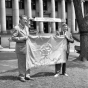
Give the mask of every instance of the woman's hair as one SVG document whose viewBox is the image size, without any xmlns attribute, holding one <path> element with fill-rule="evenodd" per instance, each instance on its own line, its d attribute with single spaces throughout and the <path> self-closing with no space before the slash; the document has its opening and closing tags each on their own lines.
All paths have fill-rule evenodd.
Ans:
<svg viewBox="0 0 88 88">
<path fill-rule="evenodd" d="M 24 17 L 28 18 L 27 17 L 26 15 L 22 15 L 18 17 L 21 19 L 19 19 L 19 23 L 21 23 L 21 20 L 25 18 Z"/>
<path fill-rule="evenodd" d="M 66 26 L 64 27 L 68 27 L 66 23 L 64 23 L 63 22 L 62 27 Z"/>
<path fill-rule="evenodd" d="M 18 17 L 21 19 L 25 18 L 24 17 L 28 18 L 27 17 L 26 15 L 22 15 Z"/>
<path fill-rule="evenodd" d="M 66 30 L 70 32 L 71 32 L 71 30 L 69 26 L 65 23 L 62 24 L 62 29 L 64 30 L 63 26 L 64 27 L 68 29 L 64 29 Z"/>
</svg>

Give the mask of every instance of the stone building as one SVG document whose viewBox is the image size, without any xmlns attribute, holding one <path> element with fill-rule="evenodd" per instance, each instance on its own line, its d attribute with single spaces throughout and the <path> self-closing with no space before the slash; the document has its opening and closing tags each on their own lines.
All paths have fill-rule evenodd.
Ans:
<svg viewBox="0 0 88 88">
<path fill-rule="evenodd" d="M 8 47 L 10 43 L 8 39 L 10 36 L 11 35 L 10 32 L 11 31 L 13 27 L 19 23 L 19 16 L 23 14 L 27 15 L 29 17 L 45 17 L 58 18 L 65 19 L 66 21 L 66 22 L 71 29 L 71 31 L 75 33 L 78 32 L 78 29 L 76 20 L 74 7 L 73 2 L 73 0 L 0 0 L 0 24 L 1 40 L 1 45 L 4 47 Z M 34 29 L 40 32 L 46 32 L 44 33 L 54 32 L 59 29 L 60 24 L 56 22 L 57 23 L 42 22 L 38 23 L 40 22 L 33 22 L 33 25 Z M 88 13 L 88 1 L 86 0 L 81 2 L 82 7 L 83 15 Z"/>
</svg>

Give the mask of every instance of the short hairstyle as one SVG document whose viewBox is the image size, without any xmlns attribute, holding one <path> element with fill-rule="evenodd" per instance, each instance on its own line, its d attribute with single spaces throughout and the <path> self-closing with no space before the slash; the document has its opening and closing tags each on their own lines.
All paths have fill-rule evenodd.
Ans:
<svg viewBox="0 0 88 88">
<path fill-rule="evenodd" d="M 66 26 L 67 28 L 67 24 L 65 23 L 63 23 L 62 26 Z"/>
<path fill-rule="evenodd" d="M 22 15 L 18 17 L 21 19 L 25 18 L 24 17 L 28 18 L 27 17 L 26 15 Z"/>
</svg>

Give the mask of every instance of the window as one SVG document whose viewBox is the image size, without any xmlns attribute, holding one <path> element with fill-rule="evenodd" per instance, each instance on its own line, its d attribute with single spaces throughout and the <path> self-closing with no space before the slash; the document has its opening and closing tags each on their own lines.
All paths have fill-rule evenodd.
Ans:
<svg viewBox="0 0 88 88">
<path fill-rule="evenodd" d="M 84 3 L 84 11 L 85 15 L 88 14 L 88 2 L 86 0 Z"/>
<path fill-rule="evenodd" d="M 35 30 L 36 28 L 36 23 L 37 22 L 33 21 L 33 26 Z"/>
<path fill-rule="evenodd" d="M 55 11 L 58 11 L 58 1 L 55 1 Z"/>
<path fill-rule="evenodd" d="M 36 34 L 36 22 L 35 21 L 31 21 L 31 26 L 29 28 L 30 34 Z"/>
<path fill-rule="evenodd" d="M 19 9 L 24 9 L 24 0 L 20 0 L 19 3 Z"/>
<path fill-rule="evenodd" d="M 32 0 L 32 10 L 36 10 L 36 0 Z"/>
<path fill-rule="evenodd" d="M 35 21 L 31 21 L 30 23 L 31 25 L 31 29 L 35 30 L 36 28 L 36 22 Z"/>
<path fill-rule="evenodd" d="M 56 30 L 58 30 L 58 22 L 56 22 Z"/>
<path fill-rule="evenodd" d="M 43 25 L 44 23 L 44 33 L 48 33 L 48 22 L 44 22 Z"/>
<path fill-rule="evenodd" d="M 43 0 L 43 9 L 46 10 L 47 10 L 47 0 Z"/>
<path fill-rule="evenodd" d="M 68 19 L 66 17 L 66 23 L 68 26 Z"/>
<path fill-rule="evenodd" d="M 12 8 L 12 0 L 5 0 L 6 4 L 6 8 Z"/>
<path fill-rule="evenodd" d="M 68 6 L 67 8 L 68 5 L 66 1 L 65 3 L 65 7 L 66 13 L 68 10 Z"/>
<path fill-rule="evenodd" d="M 75 31 L 77 31 L 77 27 L 78 23 L 77 25 L 77 19 L 75 19 Z"/>
<path fill-rule="evenodd" d="M 7 30 L 11 30 L 13 28 L 13 24 L 11 23 L 13 23 L 12 18 L 12 16 L 6 16 L 6 26 Z"/>
</svg>

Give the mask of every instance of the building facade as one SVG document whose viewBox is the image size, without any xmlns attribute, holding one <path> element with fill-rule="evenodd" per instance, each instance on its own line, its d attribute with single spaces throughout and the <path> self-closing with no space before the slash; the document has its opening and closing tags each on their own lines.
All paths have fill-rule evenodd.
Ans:
<svg viewBox="0 0 88 88">
<path fill-rule="evenodd" d="M 76 20 L 74 7 L 73 2 L 73 0 L 0 0 L 0 31 L 2 36 L 1 37 L 1 44 L 2 46 L 6 46 L 6 43 L 3 42 L 5 41 L 3 40 L 7 41 L 7 44 L 9 44 L 9 42 L 7 38 L 7 36 L 10 36 L 10 32 L 13 28 L 13 27 L 19 23 L 19 16 L 23 14 L 27 15 L 29 18 L 32 17 L 45 17 L 58 18 L 65 19 L 66 21 L 66 22 L 71 29 L 71 31 L 75 33 L 78 32 L 78 29 Z M 34 29 L 41 33 L 49 33 L 54 32 L 60 28 L 60 23 L 55 22 L 51 23 L 47 22 L 33 22 L 33 25 Z M 83 15 L 87 14 L 88 12 L 88 1 L 86 0 L 84 1 L 82 0 L 81 4 L 82 8 Z M 2 35 L 3 34 L 5 35 Z"/>
</svg>

